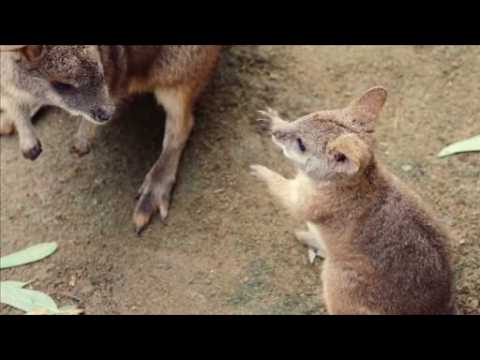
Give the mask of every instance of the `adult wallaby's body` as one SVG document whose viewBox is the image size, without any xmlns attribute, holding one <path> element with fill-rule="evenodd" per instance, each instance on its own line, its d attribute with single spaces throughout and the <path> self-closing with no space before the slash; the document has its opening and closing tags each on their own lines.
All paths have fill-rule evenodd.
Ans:
<svg viewBox="0 0 480 360">
<path fill-rule="evenodd" d="M 175 182 L 177 170 L 181 155 L 194 123 L 193 109 L 196 99 L 209 80 L 219 57 L 220 46 L 182 45 L 144 46 L 71 46 L 15 45 L 2 47 L 1 84 L 0 92 L 2 96 L 0 134 L 10 134 L 16 129 L 20 139 L 20 146 L 24 156 L 33 160 L 41 154 L 41 145 L 35 135 L 30 120 L 32 115 L 41 107 L 47 105 L 58 106 L 75 115 L 81 115 L 87 120 L 82 122 L 75 138 L 74 149 L 80 156 L 89 152 L 96 126 L 106 123 L 113 117 L 119 103 L 131 95 L 141 93 L 154 93 L 157 100 L 164 108 L 167 114 L 162 154 L 147 176 L 139 191 L 139 198 L 134 214 L 134 222 L 139 233 L 148 225 L 154 213 L 158 211 L 163 219 L 167 217 L 171 192 Z"/>
</svg>

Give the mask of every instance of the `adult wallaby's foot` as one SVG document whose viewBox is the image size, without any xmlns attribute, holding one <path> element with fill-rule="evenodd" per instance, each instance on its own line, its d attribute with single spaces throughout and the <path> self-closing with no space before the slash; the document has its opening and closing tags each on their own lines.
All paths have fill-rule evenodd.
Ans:
<svg viewBox="0 0 480 360">
<path fill-rule="evenodd" d="M 159 104 L 163 106 L 166 112 L 166 121 L 162 152 L 159 158 L 147 175 L 143 184 L 139 191 L 139 198 L 134 215 L 134 221 L 137 233 L 140 234 L 150 222 L 152 217 L 155 213 L 159 212 L 162 220 L 165 220 L 168 215 L 171 195 L 177 176 L 178 166 L 185 146 L 193 126 L 194 120 L 192 112 L 192 100 L 191 95 L 192 91 L 187 87 L 179 87 L 181 88 L 157 89 L 155 93 L 156 98 Z"/>
<path fill-rule="evenodd" d="M 73 153 L 77 154 L 80 157 L 86 155 L 90 152 L 94 142 L 98 126 L 86 120 L 81 120 L 79 128 L 75 135 L 73 144 L 71 149 Z"/>
<path fill-rule="evenodd" d="M 134 213 L 134 221 L 136 233 L 139 235 L 145 230 L 150 223 L 154 215 L 158 213 L 162 221 L 167 219 L 170 203 L 171 195 L 174 185 L 174 180 L 170 181 L 155 181 L 151 176 L 147 175 L 146 179 L 140 188 L 138 194 L 138 201 Z"/>
</svg>

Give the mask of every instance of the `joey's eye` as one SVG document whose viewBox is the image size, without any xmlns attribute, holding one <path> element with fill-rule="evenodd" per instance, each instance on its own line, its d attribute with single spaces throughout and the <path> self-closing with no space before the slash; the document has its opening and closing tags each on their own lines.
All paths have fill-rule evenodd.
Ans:
<svg viewBox="0 0 480 360">
<path fill-rule="evenodd" d="M 62 82 L 56 81 L 52 81 L 54 82 L 51 82 L 52 87 L 59 93 L 62 94 L 71 93 L 75 91 L 76 89 L 76 87 L 70 84 Z"/>
<path fill-rule="evenodd" d="M 346 156 L 342 153 L 336 153 L 334 157 L 335 157 L 335 161 L 340 162 L 345 162 L 346 160 Z"/>
<path fill-rule="evenodd" d="M 305 152 L 306 150 L 306 148 L 303 142 L 300 138 L 297 138 L 297 143 L 299 148 L 301 152 Z"/>
</svg>

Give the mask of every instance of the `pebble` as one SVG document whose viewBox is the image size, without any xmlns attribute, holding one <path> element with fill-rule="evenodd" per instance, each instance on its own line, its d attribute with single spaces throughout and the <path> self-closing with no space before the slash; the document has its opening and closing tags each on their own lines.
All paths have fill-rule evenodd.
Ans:
<svg viewBox="0 0 480 360">
<path fill-rule="evenodd" d="M 407 164 L 408 165 L 404 165 L 400 168 L 405 172 L 408 172 L 412 170 L 413 168 L 412 166 Z"/>
</svg>

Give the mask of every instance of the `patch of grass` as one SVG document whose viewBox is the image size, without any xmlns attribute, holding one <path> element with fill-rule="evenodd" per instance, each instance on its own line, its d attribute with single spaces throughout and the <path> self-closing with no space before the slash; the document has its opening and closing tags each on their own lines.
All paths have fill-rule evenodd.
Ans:
<svg viewBox="0 0 480 360">
<path fill-rule="evenodd" d="M 268 292 L 270 290 L 269 277 L 273 269 L 271 265 L 267 263 L 264 259 L 257 259 L 249 264 L 246 274 L 246 280 L 241 284 L 227 301 L 228 305 L 245 306 L 258 298 L 263 298 Z"/>
<path fill-rule="evenodd" d="M 280 315 L 284 314 L 301 315 L 316 315 L 325 313 L 325 307 L 323 303 L 320 298 L 320 296 L 316 294 L 312 294 L 308 296 L 304 296 L 293 294 L 287 294 L 280 298 L 278 302 L 271 309 L 272 313 Z"/>
</svg>

